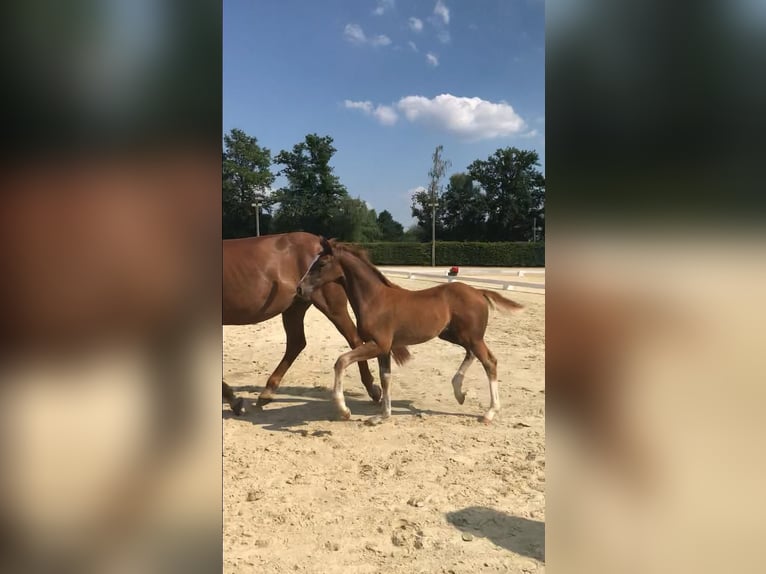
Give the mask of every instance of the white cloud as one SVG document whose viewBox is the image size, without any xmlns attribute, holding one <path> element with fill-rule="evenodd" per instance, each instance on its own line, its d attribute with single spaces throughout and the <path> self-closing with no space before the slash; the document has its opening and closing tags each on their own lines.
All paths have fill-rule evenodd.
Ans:
<svg viewBox="0 0 766 574">
<path fill-rule="evenodd" d="M 368 114 L 372 113 L 373 107 L 372 102 L 368 101 L 358 101 L 344 100 L 344 107 L 348 109 L 358 109 L 363 111 Z"/>
<path fill-rule="evenodd" d="M 400 113 L 410 122 L 446 132 L 468 141 L 475 141 L 509 136 L 536 137 L 540 134 L 537 130 L 527 130 L 526 122 L 514 111 L 511 105 L 502 101 L 497 103 L 477 98 L 460 97 L 449 94 L 442 94 L 430 99 L 423 96 L 412 95 L 404 97 L 392 105 L 376 105 L 369 101 L 344 101 L 345 108 L 361 110 L 365 115 L 373 117 L 383 125 L 393 125 L 398 121 Z"/>
<path fill-rule="evenodd" d="M 439 65 L 439 61 L 437 56 L 430 52 L 426 54 L 426 61 L 431 65 L 435 67 Z"/>
<path fill-rule="evenodd" d="M 392 125 L 396 123 L 398 119 L 398 115 L 394 108 L 390 106 L 378 105 L 372 113 L 375 118 L 383 125 Z"/>
<path fill-rule="evenodd" d="M 408 96 L 400 99 L 396 106 L 410 122 L 417 123 L 454 134 L 462 138 L 473 141 L 520 134 L 526 127 L 524 120 L 505 102 L 496 103 L 477 98 L 458 97 L 450 94 L 442 94 L 431 99 L 421 96 Z"/>
<path fill-rule="evenodd" d="M 385 35 L 378 35 L 370 39 L 370 44 L 374 46 L 383 46 L 391 44 L 391 41 L 389 37 Z"/>
<path fill-rule="evenodd" d="M 367 37 L 362 28 L 357 24 L 350 23 L 345 26 L 344 31 L 344 36 L 347 41 L 358 45 L 369 44 L 373 46 L 383 46 L 388 45 L 392 42 L 389 37 L 385 35 L 379 35 L 372 37 Z"/>
<path fill-rule="evenodd" d="M 451 37 L 449 31 L 447 30 L 442 30 L 437 34 L 437 39 L 438 37 L 439 41 L 445 44 L 449 43 L 451 41 Z"/>
<path fill-rule="evenodd" d="M 423 27 L 423 21 L 415 17 L 410 17 L 408 21 L 409 28 L 413 31 L 418 32 L 422 31 Z"/>
<path fill-rule="evenodd" d="M 347 24 L 344 29 L 344 36 L 346 40 L 357 44 L 361 44 L 367 41 L 366 35 L 360 26 L 356 24 Z"/>
<path fill-rule="evenodd" d="M 433 11 L 434 15 L 441 19 L 444 24 L 449 24 L 450 18 L 450 12 L 442 0 L 437 0 L 436 4 Z"/>
<path fill-rule="evenodd" d="M 387 11 L 394 8 L 394 4 L 395 4 L 394 0 L 377 0 L 377 7 L 372 11 L 373 15 L 381 16 Z"/>
<path fill-rule="evenodd" d="M 409 41 L 408 44 L 411 49 L 415 52 L 419 52 L 418 51 L 417 45 L 412 41 Z"/>
<path fill-rule="evenodd" d="M 372 116 L 376 119 L 383 125 L 394 125 L 398 120 L 398 114 L 392 106 L 380 105 L 374 106 L 372 102 L 368 101 L 358 101 L 344 100 L 344 107 L 347 109 L 354 109 L 362 111 L 366 115 Z"/>
</svg>

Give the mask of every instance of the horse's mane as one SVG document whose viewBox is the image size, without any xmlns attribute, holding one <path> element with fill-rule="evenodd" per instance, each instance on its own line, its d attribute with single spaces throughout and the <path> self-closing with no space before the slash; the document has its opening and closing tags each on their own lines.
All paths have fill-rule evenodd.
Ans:
<svg viewBox="0 0 766 574">
<path fill-rule="evenodd" d="M 375 273 L 382 283 L 389 287 L 399 288 L 394 284 L 372 263 L 366 250 L 359 246 L 347 243 L 337 242 L 334 240 L 330 240 L 333 249 L 338 249 L 352 254 L 366 264 L 369 269 Z"/>
</svg>

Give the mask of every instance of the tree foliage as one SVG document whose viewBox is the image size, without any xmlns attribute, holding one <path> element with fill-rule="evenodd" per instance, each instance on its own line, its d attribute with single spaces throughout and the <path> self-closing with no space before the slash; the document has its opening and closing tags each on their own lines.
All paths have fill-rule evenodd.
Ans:
<svg viewBox="0 0 766 574">
<path fill-rule="evenodd" d="M 280 205 L 274 219 L 274 228 L 281 232 L 301 230 L 317 234 L 330 235 L 337 224 L 336 218 L 342 215 L 341 206 L 351 209 L 346 202 L 349 198 L 348 191 L 340 182 L 329 162 L 336 151 L 331 137 L 308 134 L 303 141 L 293 146 L 292 151 L 283 150 L 274 158 L 276 163 L 284 166 L 280 173 L 286 177 L 287 185 L 276 191 L 274 198 Z M 349 221 L 354 218 L 349 214 L 344 213 Z"/>
<path fill-rule="evenodd" d="M 447 188 L 441 198 L 440 225 L 442 232 L 440 238 L 444 240 L 477 241 L 485 240 L 486 232 L 486 224 L 488 208 L 487 199 L 483 192 L 474 182 L 470 175 L 461 172 L 451 175 Z"/>
<path fill-rule="evenodd" d="M 435 200 L 437 210 L 436 225 L 436 239 L 463 241 L 527 241 L 544 238 L 544 216 L 545 178 L 538 168 L 538 153 L 531 151 L 511 147 L 498 150 L 485 160 L 476 160 L 468 166 L 467 171 L 453 174 L 445 191 L 441 194 L 439 186 L 434 184 L 434 167 L 429 173 L 431 180 L 428 190 L 421 187 L 412 195 L 412 214 L 418 221 L 419 234 L 409 233 L 410 237 L 417 235 L 421 241 L 429 241 L 431 236 L 431 206 Z M 533 230 L 536 224 L 538 231 Z"/>
<path fill-rule="evenodd" d="M 376 241 L 380 239 L 380 232 L 377 224 L 376 213 L 374 209 L 370 209 L 364 201 L 359 198 L 346 197 L 340 201 L 338 212 L 333 221 L 332 232 L 328 232 L 330 236 L 352 242 L 361 242 Z"/>
<path fill-rule="evenodd" d="M 393 219 L 392 213 L 384 209 L 377 217 L 377 225 L 381 241 L 401 241 L 404 237 L 404 229 L 402 225 Z"/>
<path fill-rule="evenodd" d="M 486 197 L 487 213 L 485 241 L 520 241 L 531 240 L 534 234 L 533 227 L 536 218 L 538 226 L 542 225 L 544 218 L 545 178 L 538 168 L 539 160 L 537 152 L 510 147 L 503 149 L 499 149 L 486 160 L 477 160 L 468 166 L 468 173 L 473 180 L 480 185 Z"/>
<path fill-rule="evenodd" d="M 442 146 L 436 146 L 428 174 L 428 188 L 421 187 L 412 195 L 411 212 L 418 222 L 406 230 L 386 210 L 378 214 L 359 197 L 351 197 L 330 165 L 336 151 L 331 137 L 309 134 L 289 150 L 282 150 L 274 159 L 287 183 L 271 195 L 267 193 L 275 181 L 270 150 L 258 144 L 257 139 L 238 129 L 233 129 L 224 138 L 222 181 L 224 237 L 249 236 L 255 233 L 255 215 L 251 204 L 259 197 L 262 208 L 260 223 L 261 233 L 297 231 L 301 230 L 354 242 L 423 242 L 431 240 L 433 206 L 436 205 L 436 239 L 443 241 L 525 241 L 544 239 L 545 195 L 545 179 L 539 168 L 537 152 L 510 147 L 497 150 L 486 159 L 473 161 L 465 171 L 452 174 L 445 190 L 440 184 L 451 162 L 442 159 Z"/>
<path fill-rule="evenodd" d="M 249 136 L 242 130 L 232 129 L 224 138 L 224 150 L 222 158 L 222 190 L 223 234 L 225 238 L 255 235 L 255 223 L 252 203 L 259 197 L 266 215 L 261 219 L 261 230 L 268 229 L 270 205 L 266 193 L 276 177 L 270 170 L 271 162 L 271 153 L 269 149 L 259 145 L 256 138 Z"/>
</svg>

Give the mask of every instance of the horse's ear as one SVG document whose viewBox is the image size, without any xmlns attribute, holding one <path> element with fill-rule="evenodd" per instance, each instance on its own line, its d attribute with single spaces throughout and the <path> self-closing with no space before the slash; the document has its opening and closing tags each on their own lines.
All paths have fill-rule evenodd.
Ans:
<svg viewBox="0 0 766 574">
<path fill-rule="evenodd" d="M 320 243 L 322 247 L 322 254 L 331 255 L 332 253 L 332 240 L 328 240 L 323 236 L 319 236 L 320 238 Z"/>
</svg>

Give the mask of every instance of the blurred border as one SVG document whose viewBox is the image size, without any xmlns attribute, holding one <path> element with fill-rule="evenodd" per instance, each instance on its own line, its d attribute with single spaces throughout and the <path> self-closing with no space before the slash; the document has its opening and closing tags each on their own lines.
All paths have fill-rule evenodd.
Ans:
<svg viewBox="0 0 766 574">
<path fill-rule="evenodd" d="M 766 145 L 762 104 L 766 99 L 766 10 L 763 3 L 748 0 L 683 2 L 609 2 L 605 0 L 547 0 L 546 123 L 548 258 L 546 334 L 548 490 L 546 565 L 552 572 L 761 572 L 764 566 L 756 541 L 764 535 L 760 490 L 766 465 L 759 444 L 766 427 L 755 405 L 763 404 L 764 291 L 766 278 L 761 169 Z"/>
<path fill-rule="evenodd" d="M 221 371 L 220 288 L 221 267 L 220 190 L 222 43 L 222 3 L 198 0 L 72 0 L 13 1 L 0 8 L 5 143 L 0 164 L 0 406 L 0 570 L 16 572 L 209 572 L 221 569 L 221 428 L 217 386 Z"/>
</svg>

